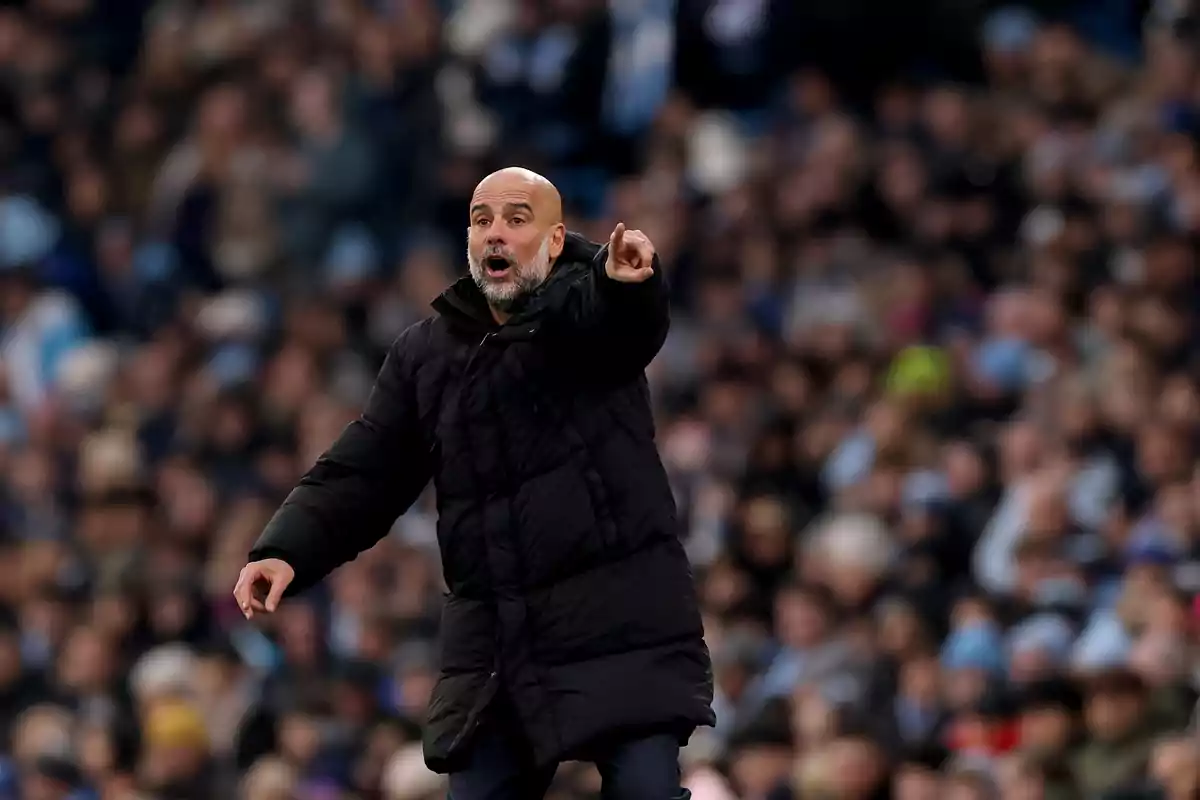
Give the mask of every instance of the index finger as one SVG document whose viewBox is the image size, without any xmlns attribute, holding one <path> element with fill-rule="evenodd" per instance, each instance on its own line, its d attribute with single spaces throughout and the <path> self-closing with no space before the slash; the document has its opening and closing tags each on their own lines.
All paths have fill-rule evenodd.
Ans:
<svg viewBox="0 0 1200 800">
<path fill-rule="evenodd" d="M 256 568 L 252 566 L 247 566 L 240 574 L 237 582 L 234 588 L 233 594 L 241 610 L 246 611 L 250 609 L 253 601 L 252 593 L 254 584 L 258 576 Z"/>
<path fill-rule="evenodd" d="M 619 222 L 614 229 L 610 237 L 610 252 L 617 251 L 623 246 L 624 236 L 626 228 L 623 222 Z"/>
</svg>

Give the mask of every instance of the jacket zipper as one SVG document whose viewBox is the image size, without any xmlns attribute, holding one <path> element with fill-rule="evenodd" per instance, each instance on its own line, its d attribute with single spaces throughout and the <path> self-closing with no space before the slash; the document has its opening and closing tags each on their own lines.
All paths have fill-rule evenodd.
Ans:
<svg viewBox="0 0 1200 800">
<path fill-rule="evenodd" d="M 488 333 L 483 336 L 476 348 L 469 358 L 463 372 L 464 377 L 468 376 L 477 356 L 480 354 L 490 339 L 494 338 L 497 333 L 493 331 Z"/>
<path fill-rule="evenodd" d="M 452 754 L 462 743 L 478 726 L 480 717 L 491 701 L 496 691 L 498 671 L 494 669 L 490 673 L 479 697 L 470 710 L 462 728 L 456 735 L 447 749 L 447 754 Z M 478 356 L 491 338 L 495 337 L 495 332 L 489 332 L 483 336 L 476 349 L 468 359 L 463 372 L 463 377 L 469 379 L 470 370 Z"/>
<path fill-rule="evenodd" d="M 465 738 L 478 725 L 478 716 L 490 701 L 496 687 L 492 687 L 492 691 L 485 692 L 485 699 L 478 711 L 472 708 L 473 713 L 468 715 L 466 728 L 460 738 Z M 495 631 L 496 667 L 489 677 L 489 685 L 496 680 L 501 665 L 499 660 L 503 651 L 503 640 L 501 628 L 498 624 Z M 524 557 L 520 553 L 520 549 L 516 548 L 516 561 L 519 574 L 527 574 L 528 572 Z M 528 613 L 526 613 L 522 625 L 523 630 L 528 630 L 531 625 Z M 480 345 L 480 352 L 488 337 L 486 335 Z M 504 436 L 502 432 L 500 441 L 504 441 Z M 529 330 L 530 335 L 535 330 Z M 540 675 L 538 681 L 540 685 Z"/>
</svg>

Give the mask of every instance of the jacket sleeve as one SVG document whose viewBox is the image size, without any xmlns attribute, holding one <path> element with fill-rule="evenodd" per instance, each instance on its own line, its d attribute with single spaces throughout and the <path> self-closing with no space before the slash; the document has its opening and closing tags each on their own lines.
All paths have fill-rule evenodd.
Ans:
<svg viewBox="0 0 1200 800">
<path fill-rule="evenodd" d="M 569 329 L 572 361 L 583 367 L 591 374 L 618 381 L 632 380 L 642 374 L 661 348 L 666 338 L 670 324 L 668 288 L 659 257 L 655 254 L 653 276 L 641 283 L 625 283 L 609 279 L 605 269 L 608 251 L 607 243 L 594 257 L 587 271 L 581 276 L 572 295 L 564 323 Z"/>
<path fill-rule="evenodd" d="M 265 528 L 249 555 L 251 561 L 278 557 L 296 570 L 288 595 L 303 591 L 380 540 L 421 493 L 431 477 L 432 455 L 420 428 L 415 393 L 415 367 L 420 349 L 419 340 L 428 336 L 425 322 L 409 328 L 393 343 L 362 412 L 343 432 L 300 481 Z"/>
</svg>

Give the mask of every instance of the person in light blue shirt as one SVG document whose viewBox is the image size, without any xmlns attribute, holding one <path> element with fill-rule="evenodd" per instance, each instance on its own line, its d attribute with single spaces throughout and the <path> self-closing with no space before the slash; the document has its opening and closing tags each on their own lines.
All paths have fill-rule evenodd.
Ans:
<svg viewBox="0 0 1200 800">
<path fill-rule="evenodd" d="M 91 329 L 81 307 L 73 297 L 57 291 L 40 289 L 32 269 L 21 265 L 0 272 L 0 359 L 6 372 L 9 394 L 21 409 L 35 408 L 52 392 L 63 360 L 73 350 L 86 344 L 91 339 Z"/>
</svg>

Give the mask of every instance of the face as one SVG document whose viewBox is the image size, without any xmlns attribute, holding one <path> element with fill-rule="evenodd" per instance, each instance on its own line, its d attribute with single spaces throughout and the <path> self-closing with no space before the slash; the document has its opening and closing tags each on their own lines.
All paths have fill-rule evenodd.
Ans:
<svg viewBox="0 0 1200 800">
<path fill-rule="evenodd" d="M 292 714 L 283 720 L 279 728 L 280 749 L 293 763 L 306 764 L 316 757 L 321 745 L 321 734 L 316 720 L 302 714 Z"/>
<path fill-rule="evenodd" d="M 820 694 L 807 694 L 795 699 L 793 704 L 792 725 L 793 732 L 798 740 L 808 745 L 822 742 L 833 733 L 837 725 L 837 716 L 835 711 Z"/>
<path fill-rule="evenodd" d="M 960 443 L 948 447 L 944 455 L 944 462 L 951 493 L 956 497 L 962 497 L 982 487 L 985 481 L 985 466 L 978 453 L 969 445 Z"/>
<path fill-rule="evenodd" d="M 1155 687 L 1166 686 L 1179 681 L 1183 678 L 1187 667 L 1186 649 L 1182 642 L 1169 635 L 1147 633 L 1141 636 L 1135 644 L 1130 657 L 1130 666 L 1142 677 L 1145 682 Z"/>
<path fill-rule="evenodd" d="M 552 187 L 521 175 L 498 173 L 480 183 L 472 198 L 468 239 L 468 257 L 471 275 L 491 307 L 501 312 L 510 310 L 520 298 L 537 288 L 548 276 L 554 260 L 561 253 L 565 234 Z"/>
<path fill-rule="evenodd" d="M 1042 648 L 1028 648 L 1013 653 L 1010 663 L 1010 678 L 1016 683 L 1028 683 L 1052 672 L 1056 666 L 1052 655 Z"/>
<path fill-rule="evenodd" d="M 943 796 L 947 800 L 986 800 L 990 795 L 986 788 L 974 779 L 956 779 L 949 783 Z"/>
<path fill-rule="evenodd" d="M 68 637 L 59 666 L 59 678 L 64 687 L 79 692 L 101 691 L 111 679 L 110 645 L 99 632 L 88 628 L 81 628 L 76 630 Z"/>
<path fill-rule="evenodd" d="M 1143 703 L 1138 695 L 1112 692 L 1100 692 L 1093 696 L 1086 705 L 1086 721 L 1089 732 L 1095 739 L 1111 741 L 1119 739 L 1136 726 L 1143 711 Z"/>
<path fill-rule="evenodd" d="M 777 599 L 776 606 L 778 636 L 787 645 L 799 648 L 811 646 L 820 640 L 824 632 L 826 620 L 820 607 L 811 599 L 800 593 L 790 592 L 782 595 Z"/>
<path fill-rule="evenodd" d="M 874 794 L 877 786 L 884 778 L 883 765 L 875 746 L 865 741 L 853 740 L 846 740 L 835 743 L 833 750 L 833 758 L 836 766 L 834 771 L 840 791 L 839 796 L 858 798 L 865 798 Z"/>
<path fill-rule="evenodd" d="M 793 753 L 786 747 L 762 746 L 747 748 L 736 753 L 731 766 L 733 781 L 744 793 L 764 796 L 786 779 L 794 757 Z"/>
<path fill-rule="evenodd" d="M 1001 763 L 997 775 L 1003 796 L 1007 800 L 1045 800 L 1045 780 L 1040 773 L 1013 759 L 1009 759 Z"/>
<path fill-rule="evenodd" d="M 933 658 L 918 658 L 907 661 L 903 664 L 900 675 L 901 691 L 906 698 L 925 707 L 936 706 L 939 700 L 939 683 L 940 675 L 938 661 Z"/>
<path fill-rule="evenodd" d="M 28 304 L 34 293 L 30 282 L 23 277 L 6 277 L 0 279 L 0 317 L 11 319 L 19 317 Z"/>
<path fill-rule="evenodd" d="M 920 627 L 920 622 L 914 611 L 910 608 L 902 606 L 894 609 L 889 609 L 885 615 L 880 619 L 877 636 L 881 647 L 885 652 L 897 656 L 901 656 L 910 651 L 917 642 L 921 634 Z"/>
<path fill-rule="evenodd" d="M 106 729 L 102 726 L 88 726 L 77 733 L 76 747 L 79 753 L 81 768 L 94 779 L 106 776 L 112 769 L 115 759 L 115 748 L 111 737 Z"/>
<path fill-rule="evenodd" d="M 936 800 L 940 797 L 941 789 L 940 779 L 936 772 L 919 767 L 902 767 L 893 778 L 893 796 L 898 800 Z"/>
<path fill-rule="evenodd" d="M 19 678 L 22 672 L 20 644 L 18 638 L 12 633 L 2 633 L 0 637 L 0 686 L 8 686 Z"/>
<path fill-rule="evenodd" d="M 948 672 L 945 676 L 944 690 L 947 703 L 953 708 L 962 708 L 971 704 L 981 696 L 987 687 L 988 677 L 987 673 L 979 669 L 959 669 Z"/>
<path fill-rule="evenodd" d="M 1062 751 L 1070 742 L 1072 724 L 1070 715 L 1061 709 L 1051 708 L 1040 708 L 1027 710 L 1019 719 L 1019 734 L 1022 744 L 1032 750 L 1041 752 L 1056 753 Z"/>
<path fill-rule="evenodd" d="M 1200 781 L 1200 755 L 1193 741 L 1183 739 L 1164 742 L 1159 745 L 1154 754 L 1151 763 L 1151 774 L 1158 783 L 1171 788 L 1181 795 L 1192 792 Z"/>
</svg>

